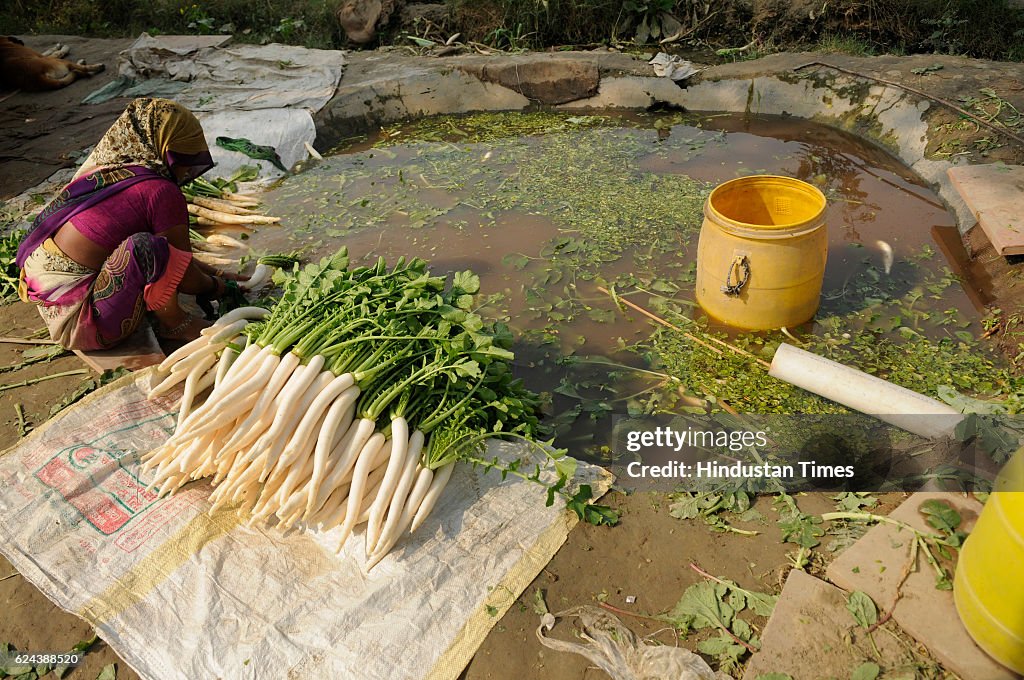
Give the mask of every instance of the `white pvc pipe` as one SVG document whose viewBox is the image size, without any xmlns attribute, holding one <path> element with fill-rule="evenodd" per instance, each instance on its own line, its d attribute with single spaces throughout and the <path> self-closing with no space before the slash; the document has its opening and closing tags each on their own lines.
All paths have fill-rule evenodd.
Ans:
<svg viewBox="0 0 1024 680">
<path fill-rule="evenodd" d="M 954 428 L 965 416 L 948 405 L 865 373 L 784 343 L 775 352 L 769 372 L 771 376 L 863 413 L 874 416 L 885 422 L 923 437 L 934 439 L 952 435 Z"/>
</svg>

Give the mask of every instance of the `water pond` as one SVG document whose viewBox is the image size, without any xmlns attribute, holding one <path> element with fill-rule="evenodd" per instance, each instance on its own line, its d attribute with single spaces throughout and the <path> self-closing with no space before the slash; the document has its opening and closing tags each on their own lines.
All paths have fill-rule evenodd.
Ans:
<svg viewBox="0 0 1024 680">
<path fill-rule="evenodd" d="M 778 341 L 799 342 L 807 348 L 933 396 L 940 384 L 989 395 L 1008 390 L 1009 376 L 976 342 L 981 330 L 977 292 L 964 290 L 945 258 L 958 256 L 955 220 L 936 195 L 909 170 L 881 149 L 834 129 L 791 118 L 726 114 L 636 113 L 577 116 L 538 112 L 476 115 L 425 120 L 384 130 L 372 139 L 358 140 L 282 181 L 264 197 L 271 213 L 285 217 L 281 228 L 262 228 L 248 238 L 254 252 L 302 251 L 307 258 L 325 255 L 345 244 L 355 261 L 416 256 L 428 259 L 436 272 L 471 269 L 481 276 L 485 315 L 506 321 L 518 335 L 517 366 L 530 387 L 549 394 L 560 443 L 579 456 L 600 459 L 607 454 L 609 414 L 688 410 L 717 406 L 750 412 L 834 412 L 840 407 L 768 378 L 759 364 L 740 354 L 712 350 L 691 338 L 713 336 L 769 360 Z M 733 177 L 762 173 L 788 175 L 817 185 L 828 198 L 829 255 L 821 308 L 813 322 L 783 332 L 742 334 L 708 324 L 693 300 L 696 249 L 704 199 L 714 186 Z M 659 328 L 639 313 L 617 305 L 599 286 L 642 307 L 679 329 Z"/>
</svg>

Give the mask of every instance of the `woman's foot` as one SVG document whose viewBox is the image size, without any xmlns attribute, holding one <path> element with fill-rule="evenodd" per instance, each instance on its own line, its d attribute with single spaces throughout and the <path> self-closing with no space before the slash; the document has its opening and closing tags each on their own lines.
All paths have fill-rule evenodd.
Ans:
<svg viewBox="0 0 1024 680">
<path fill-rule="evenodd" d="M 198 338 L 203 329 L 209 327 L 213 323 L 202 318 L 194 316 L 190 314 L 185 314 L 183 320 L 177 325 L 173 327 L 169 327 L 161 320 L 157 325 L 156 333 L 161 339 L 175 341 L 189 341 Z"/>
</svg>

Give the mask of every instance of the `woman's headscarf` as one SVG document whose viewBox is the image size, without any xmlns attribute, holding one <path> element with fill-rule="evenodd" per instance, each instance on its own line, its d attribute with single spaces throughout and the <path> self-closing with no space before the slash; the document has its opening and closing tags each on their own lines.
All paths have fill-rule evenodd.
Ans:
<svg viewBox="0 0 1024 680">
<path fill-rule="evenodd" d="M 75 179 L 98 169 L 110 169 L 130 165 L 147 167 L 177 182 L 173 172 L 177 168 L 188 168 L 185 181 L 191 181 L 214 166 L 200 123 L 188 109 L 170 99 L 140 98 L 132 101 L 101 139 L 76 174 Z"/>
<path fill-rule="evenodd" d="M 214 166 L 201 126 L 193 114 L 182 106 L 170 100 L 142 98 L 132 102 L 101 139 L 72 180 L 37 216 L 18 248 L 16 260 L 18 266 L 22 268 L 29 255 L 78 213 L 139 182 L 163 177 L 179 183 L 189 182 Z"/>
</svg>

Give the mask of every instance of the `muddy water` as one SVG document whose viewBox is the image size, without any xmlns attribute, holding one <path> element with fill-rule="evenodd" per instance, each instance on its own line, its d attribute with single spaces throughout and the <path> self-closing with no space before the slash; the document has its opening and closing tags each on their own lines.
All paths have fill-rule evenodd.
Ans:
<svg viewBox="0 0 1024 680">
<path fill-rule="evenodd" d="M 469 144 L 456 135 L 450 140 L 365 148 L 333 156 L 284 181 L 265 196 L 269 211 L 285 218 L 281 229 L 263 228 L 249 237 L 255 253 L 301 249 L 307 257 L 320 257 L 345 244 L 355 261 L 416 255 L 428 259 L 437 273 L 471 268 L 481 277 L 487 315 L 507 321 L 521 338 L 517 361 L 533 389 L 556 392 L 556 407 L 572 404 L 575 382 L 609 380 L 607 366 L 565 367 L 564 356 L 604 357 L 637 366 L 638 358 L 619 349 L 650 336 L 650 326 L 641 318 L 624 318 L 596 287 L 610 283 L 641 305 L 651 305 L 652 296 L 669 299 L 696 319 L 702 315 L 692 301 L 693 267 L 703 199 L 716 184 L 739 176 L 765 173 L 793 176 L 820 187 L 828 199 L 829 254 L 821 315 L 851 312 L 863 303 L 863 281 L 886 283 L 895 296 L 939 272 L 960 255 L 946 237 L 956 223 L 934 193 L 890 155 L 847 134 L 807 122 L 778 117 L 712 115 L 680 121 L 644 114 L 605 118 L 601 127 Z M 968 319 L 977 319 L 972 299 L 956 284 L 945 287 L 935 307 L 960 309 Z M 599 444 L 605 435 L 578 421 L 567 439 Z M 883 252 L 891 247 L 894 262 L 886 273 Z M 616 402 L 599 405 L 595 412 L 618 411 Z"/>
</svg>

